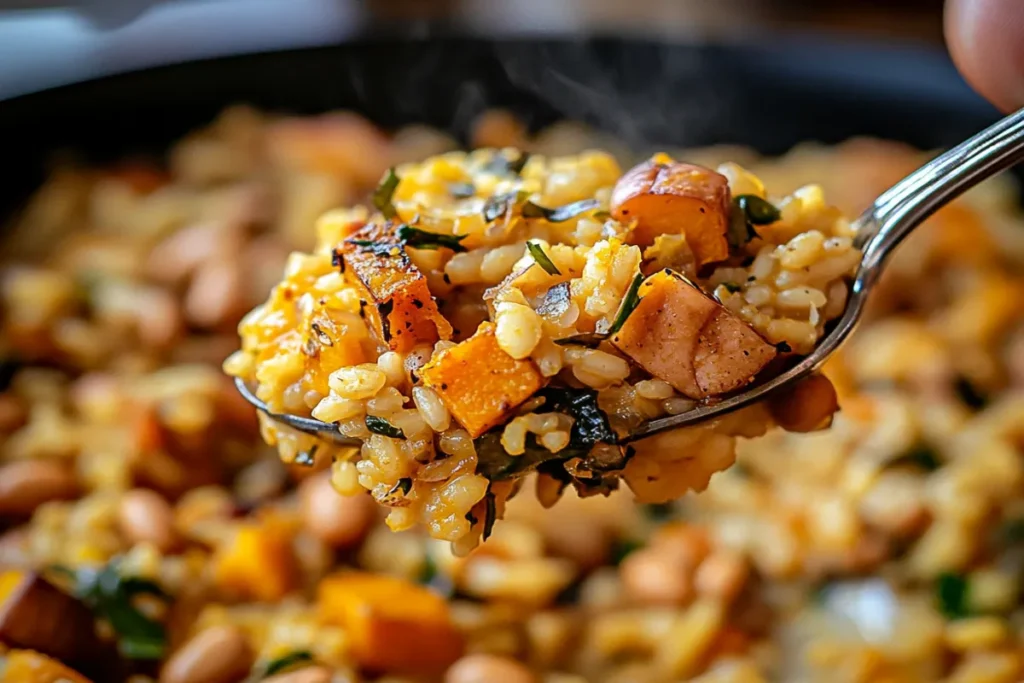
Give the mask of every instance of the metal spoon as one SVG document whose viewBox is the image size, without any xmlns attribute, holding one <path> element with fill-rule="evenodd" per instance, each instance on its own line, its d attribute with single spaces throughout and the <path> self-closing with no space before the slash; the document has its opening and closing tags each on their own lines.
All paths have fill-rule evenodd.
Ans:
<svg viewBox="0 0 1024 683">
<path fill-rule="evenodd" d="M 702 406 L 681 414 L 655 419 L 642 424 L 619 441 L 624 443 L 712 419 L 763 400 L 773 393 L 802 379 L 819 369 L 855 328 L 864 310 L 867 298 L 889 256 L 908 234 L 934 212 L 980 182 L 1024 160 L 1024 109 L 1020 109 L 922 166 L 881 195 L 854 223 L 857 230 L 855 245 L 862 250 L 862 259 L 852 283 L 846 309 L 827 335 L 820 340 L 814 351 L 789 370 L 711 405 Z M 243 397 L 272 419 L 299 431 L 345 444 L 358 445 L 359 441 L 342 436 L 335 425 L 310 418 L 271 412 L 239 378 L 236 384 Z"/>
</svg>

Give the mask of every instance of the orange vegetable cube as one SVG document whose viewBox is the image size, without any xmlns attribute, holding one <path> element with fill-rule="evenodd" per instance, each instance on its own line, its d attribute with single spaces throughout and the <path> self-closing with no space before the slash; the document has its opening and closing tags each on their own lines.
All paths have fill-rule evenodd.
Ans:
<svg viewBox="0 0 1024 683">
<path fill-rule="evenodd" d="M 343 626 L 350 636 L 352 652 L 360 665 L 374 672 L 402 673 L 420 675 L 439 674 L 461 656 L 464 644 L 462 636 L 451 621 L 447 603 L 439 596 L 425 588 L 398 578 L 361 572 L 346 572 L 323 579 L 319 585 L 318 604 L 321 619 L 326 623 Z"/>
<path fill-rule="evenodd" d="M 540 389 L 544 382 L 543 377 L 532 361 L 514 359 L 500 348 L 495 337 L 495 326 L 491 323 L 483 323 L 472 337 L 439 354 L 420 370 L 420 376 L 424 384 L 436 391 L 455 419 L 475 438 L 503 421 L 510 412 Z"/>
<path fill-rule="evenodd" d="M 56 660 L 31 650 L 12 650 L 0 656 L 0 683 L 91 683 L 87 678 Z"/>
<path fill-rule="evenodd" d="M 622 223 L 637 222 L 629 241 L 640 246 L 649 246 L 662 234 L 683 234 L 699 265 L 726 259 L 729 254 L 727 234 L 731 205 L 728 181 L 724 176 L 712 170 L 696 165 L 676 162 L 662 163 L 647 161 L 635 167 L 622 176 L 613 189 L 610 204 L 612 215 Z"/>
<path fill-rule="evenodd" d="M 392 350 L 405 353 L 417 345 L 451 338 L 452 327 L 441 314 L 429 290 L 426 277 L 411 262 L 389 225 L 369 224 L 340 246 L 341 263 L 346 277 L 360 289 L 361 296 L 367 303 L 362 313 L 380 341 Z"/>
<path fill-rule="evenodd" d="M 279 600 L 291 590 L 296 572 L 290 534 L 287 529 L 277 524 L 265 523 L 247 523 L 240 527 L 232 538 L 216 550 L 213 559 L 215 582 L 224 590 L 252 599 L 269 602 Z"/>
</svg>

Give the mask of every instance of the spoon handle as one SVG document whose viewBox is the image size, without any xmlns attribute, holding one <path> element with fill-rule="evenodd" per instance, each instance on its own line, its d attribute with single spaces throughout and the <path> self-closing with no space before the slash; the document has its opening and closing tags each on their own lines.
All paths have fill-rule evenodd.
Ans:
<svg viewBox="0 0 1024 683">
<path fill-rule="evenodd" d="M 1020 109 L 952 149 L 942 154 L 909 175 L 880 196 L 873 205 L 858 221 L 860 227 L 856 243 L 863 251 L 863 258 L 857 280 L 861 288 L 868 289 L 878 276 L 883 262 L 911 231 L 938 209 L 972 187 L 1024 159 L 1024 109 Z"/>
</svg>

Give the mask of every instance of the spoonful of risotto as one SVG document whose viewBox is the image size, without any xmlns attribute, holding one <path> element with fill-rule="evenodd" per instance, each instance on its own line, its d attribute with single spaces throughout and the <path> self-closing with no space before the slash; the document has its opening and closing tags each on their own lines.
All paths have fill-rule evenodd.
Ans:
<svg viewBox="0 0 1024 683">
<path fill-rule="evenodd" d="M 816 185 L 779 197 L 747 170 L 730 163 L 713 170 L 658 154 L 623 174 L 612 157 L 595 151 L 561 159 L 532 156 L 509 149 L 447 154 L 388 171 L 367 206 L 331 211 L 317 222 L 317 250 L 291 256 L 283 282 L 240 325 L 242 348 L 224 363 L 244 397 L 260 410 L 264 434 L 288 462 L 312 464 L 317 454 L 332 458 L 337 489 L 350 493 L 366 488 L 390 510 L 391 528 L 406 528 L 421 518 L 437 538 L 483 538 L 524 475 L 535 472 L 541 500 L 554 500 L 569 483 L 583 494 L 608 493 L 624 479 L 641 501 L 665 500 L 706 486 L 711 474 L 732 464 L 736 436 L 757 437 L 773 424 L 799 432 L 827 426 L 838 405 L 830 382 L 816 373 L 852 330 L 887 257 L 908 233 L 944 203 L 1023 157 L 1024 113 L 1018 112 L 923 166 L 878 198 L 868 211 L 852 222 L 830 205 Z"/>
</svg>

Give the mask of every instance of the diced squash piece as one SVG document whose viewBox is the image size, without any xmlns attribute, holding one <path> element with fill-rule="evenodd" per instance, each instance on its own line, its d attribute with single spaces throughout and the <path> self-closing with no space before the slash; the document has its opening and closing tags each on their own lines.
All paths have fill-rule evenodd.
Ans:
<svg viewBox="0 0 1024 683">
<path fill-rule="evenodd" d="M 330 373 L 340 368 L 358 365 L 367 361 L 367 354 L 362 342 L 367 338 L 361 321 L 355 314 L 335 309 L 320 309 L 313 314 L 308 328 L 305 332 L 307 376 L 312 377 L 309 388 L 323 395 L 329 394 L 328 379 Z"/>
<path fill-rule="evenodd" d="M 669 271 L 661 271 L 648 278 L 638 291 L 642 298 L 621 329 L 612 339 L 613 344 L 651 374 L 666 381 L 682 394 L 697 399 L 729 392 L 748 384 L 761 369 L 776 356 L 776 349 L 765 341 L 751 328 L 684 278 Z"/>
<path fill-rule="evenodd" d="M 344 627 L 350 639 L 352 653 L 361 666 L 375 672 L 436 676 L 462 655 L 463 639 L 451 620 L 447 603 L 438 595 L 425 588 L 398 578 L 361 572 L 347 572 L 325 578 L 319 585 L 318 606 L 321 619 L 326 623 Z"/>
<path fill-rule="evenodd" d="M 218 548 L 213 557 L 215 581 L 219 587 L 235 595 L 266 602 L 278 601 L 292 589 L 296 572 L 290 535 L 287 529 L 275 523 L 265 521 L 261 523 L 246 523 L 239 528 L 232 538 Z"/>
<path fill-rule="evenodd" d="M 87 678 L 56 660 L 34 651 L 15 649 L 0 656 L 0 683 L 91 683 Z"/>
<path fill-rule="evenodd" d="M 472 337 L 439 354 L 420 370 L 420 376 L 424 384 L 437 392 L 454 418 L 475 438 L 503 421 L 510 412 L 540 389 L 544 378 L 531 360 L 515 360 L 499 347 L 495 335 L 495 325 L 483 322 Z"/>
<path fill-rule="evenodd" d="M 90 610 L 79 600 L 65 593 L 34 572 L 8 571 L 0 574 L 0 643 L 8 647 L 39 651 L 48 655 L 77 665 L 92 662 L 103 649 L 94 629 L 94 619 Z"/>
<path fill-rule="evenodd" d="M 389 226 L 374 223 L 366 226 L 340 246 L 341 261 L 346 277 L 358 287 L 362 297 L 368 303 L 363 313 L 379 340 L 392 350 L 404 353 L 410 351 L 415 345 L 451 339 L 452 327 L 441 314 L 429 290 L 426 277 L 411 262 Z"/>
<path fill-rule="evenodd" d="M 726 235 L 729 221 L 731 200 L 728 182 L 724 175 L 697 165 L 676 162 L 662 163 L 647 161 L 636 166 L 621 177 L 613 189 L 610 205 L 613 216 L 622 223 L 637 222 L 628 241 L 643 247 L 651 245 L 660 234 L 683 234 L 699 265 L 724 260 L 729 256 L 729 247 Z"/>
</svg>

